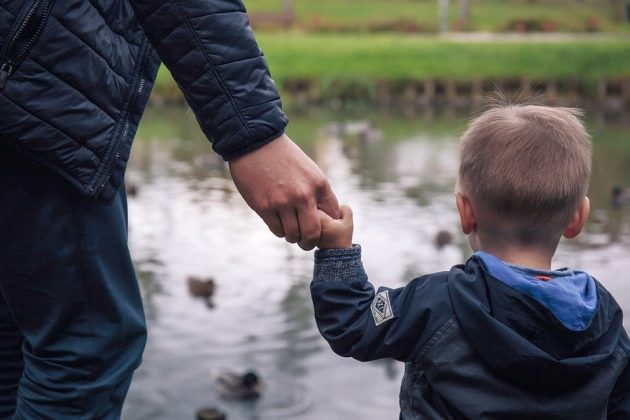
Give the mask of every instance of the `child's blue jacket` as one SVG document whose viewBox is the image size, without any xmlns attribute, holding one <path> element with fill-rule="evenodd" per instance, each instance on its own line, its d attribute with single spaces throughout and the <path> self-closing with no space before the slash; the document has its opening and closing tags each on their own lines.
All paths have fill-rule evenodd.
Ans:
<svg viewBox="0 0 630 420">
<path fill-rule="evenodd" d="M 396 289 L 380 288 L 376 291 L 368 281 L 360 259 L 361 249 L 356 244 L 352 249 L 316 250 L 314 276 L 311 289 L 318 329 L 336 353 L 364 361 L 390 357 L 407 363 L 400 394 L 401 419 L 630 419 L 630 342 L 622 324 L 622 311 L 607 290 L 596 281 L 597 307 L 587 325 L 581 330 L 569 329 L 543 304 L 491 276 L 478 256 L 474 256 L 464 265 L 454 266 L 450 271 L 427 275 L 414 279 L 405 287 Z"/>
</svg>

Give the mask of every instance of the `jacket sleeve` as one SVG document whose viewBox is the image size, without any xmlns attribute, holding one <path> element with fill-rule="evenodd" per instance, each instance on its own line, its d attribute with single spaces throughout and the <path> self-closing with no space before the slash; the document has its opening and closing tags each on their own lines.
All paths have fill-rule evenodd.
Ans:
<svg viewBox="0 0 630 420">
<path fill-rule="evenodd" d="M 615 420 L 630 419 L 630 354 L 627 354 L 628 364 L 617 382 L 609 400 L 607 418 Z M 625 342 L 628 342 L 627 337 Z"/>
<path fill-rule="evenodd" d="M 317 250 L 315 254 L 314 278 L 311 284 L 311 291 L 317 325 L 320 332 L 337 354 L 365 361 L 388 357 L 403 361 L 412 361 L 437 330 L 454 315 L 449 302 L 446 276 L 427 276 L 414 279 L 406 287 L 394 289 L 382 287 L 375 291 L 362 266 L 360 246 L 355 245 L 352 249 Z"/>
<path fill-rule="evenodd" d="M 281 135 L 287 123 L 276 87 L 270 75 L 266 61 L 256 42 L 244 7 L 240 0 L 130 0 L 142 27 L 161 59 L 169 69 L 196 116 L 203 131 L 213 144 L 213 149 L 226 160 L 233 159 L 259 147 Z"/>
</svg>

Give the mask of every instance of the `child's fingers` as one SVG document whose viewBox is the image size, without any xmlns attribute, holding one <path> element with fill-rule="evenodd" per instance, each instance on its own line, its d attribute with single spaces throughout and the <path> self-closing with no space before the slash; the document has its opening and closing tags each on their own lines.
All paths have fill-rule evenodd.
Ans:
<svg viewBox="0 0 630 420">
<path fill-rule="evenodd" d="M 318 211 L 319 218 L 321 223 L 328 223 L 334 220 L 334 219 L 327 214 L 327 213 L 320 209 L 316 210 Z"/>
<path fill-rule="evenodd" d="M 353 213 L 351 207 L 347 205 L 343 205 L 341 206 L 340 207 L 341 215 L 341 219 L 345 222 L 353 223 Z"/>
<path fill-rule="evenodd" d="M 352 233 L 353 229 L 352 218 L 352 211 L 349 206 L 344 205 L 340 207 L 340 219 L 334 219 L 323 211 L 319 210 L 319 215 L 321 223 L 321 232 L 320 239 L 317 245 L 320 249 L 343 248 L 350 248 L 352 245 Z"/>
<path fill-rule="evenodd" d="M 353 224 L 353 216 L 352 209 L 346 205 L 340 206 L 340 211 L 341 219 L 334 219 L 322 210 L 318 210 L 319 218 L 323 228 L 331 228 L 338 229 L 344 226 Z"/>
</svg>

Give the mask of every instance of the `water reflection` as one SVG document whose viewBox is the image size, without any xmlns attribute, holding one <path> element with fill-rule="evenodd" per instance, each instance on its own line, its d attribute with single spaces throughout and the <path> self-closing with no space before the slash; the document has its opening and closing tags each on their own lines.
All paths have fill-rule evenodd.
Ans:
<svg viewBox="0 0 630 420">
<path fill-rule="evenodd" d="M 328 419 L 396 419 L 401 366 L 388 360 L 365 364 L 334 356 L 316 330 L 309 291 L 313 252 L 304 252 L 274 237 L 238 195 L 224 163 L 214 155 L 189 112 L 181 109 L 152 109 L 145 115 L 132 155 L 126 182 L 136 186 L 137 194 L 129 198 L 130 244 L 138 273 L 149 326 L 149 339 L 143 364 L 136 374 L 124 411 L 124 419 L 192 419 L 198 407 L 215 405 L 228 412 L 228 419 L 273 418 Z M 367 273 L 376 284 L 396 287 L 421 274 L 445 269 L 462 261 L 471 253 L 460 231 L 452 193 L 457 169 L 457 136 L 464 128 L 466 116 L 433 112 L 429 116 L 382 115 L 331 115 L 313 109 L 299 117 L 293 116 L 289 133 L 324 169 L 341 201 L 352 204 L 355 214 L 356 240 L 362 244 Z M 587 269 L 610 288 L 626 311 L 630 314 L 630 284 L 618 275 L 630 271 L 630 206 L 612 207 L 610 192 L 613 185 L 630 186 L 630 128 L 627 122 L 590 118 L 590 127 L 595 137 L 593 178 L 591 188 L 593 212 L 587 231 L 576 240 L 562 242 L 555 263 Z M 210 373 L 225 368 L 241 372 L 254 368 L 268 385 L 260 400 L 244 403 L 219 399 Z M 214 309 L 189 294 L 186 279 L 190 276 L 215 278 Z M 449 234 L 449 240 L 437 247 L 438 235 Z"/>
</svg>

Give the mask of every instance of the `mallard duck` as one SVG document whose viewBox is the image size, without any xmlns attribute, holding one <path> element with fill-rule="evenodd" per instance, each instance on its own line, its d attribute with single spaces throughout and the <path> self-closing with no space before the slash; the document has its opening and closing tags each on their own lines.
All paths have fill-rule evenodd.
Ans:
<svg viewBox="0 0 630 420">
<path fill-rule="evenodd" d="M 202 297 L 207 299 L 211 297 L 214 293 L 216 289 L 216 284 L 213 278 L 204 279 L 194 276 L 189 276 L 187 279 L 188 284 L 188 288 L 191 295 L 197 297 Z"/>
<path fill-rule="evenodd" d="M 214 381 L 218 391 L 218 393 L 221 397 L 231 399 L 254 399 L 260 397 L 263 387 L 263 385 L 257 373 L 251 370 L 249 370 L 242 374 L 240 374 L 226 370 L 222 370 L 214 373 Z"/>
<path fill-rule="evenodd" d="M 198 410 L 196 416 L 197 420 L 226 420 L 226 414 L 214 407 L 207 408 L 203 408 Z"/>
</svg>

